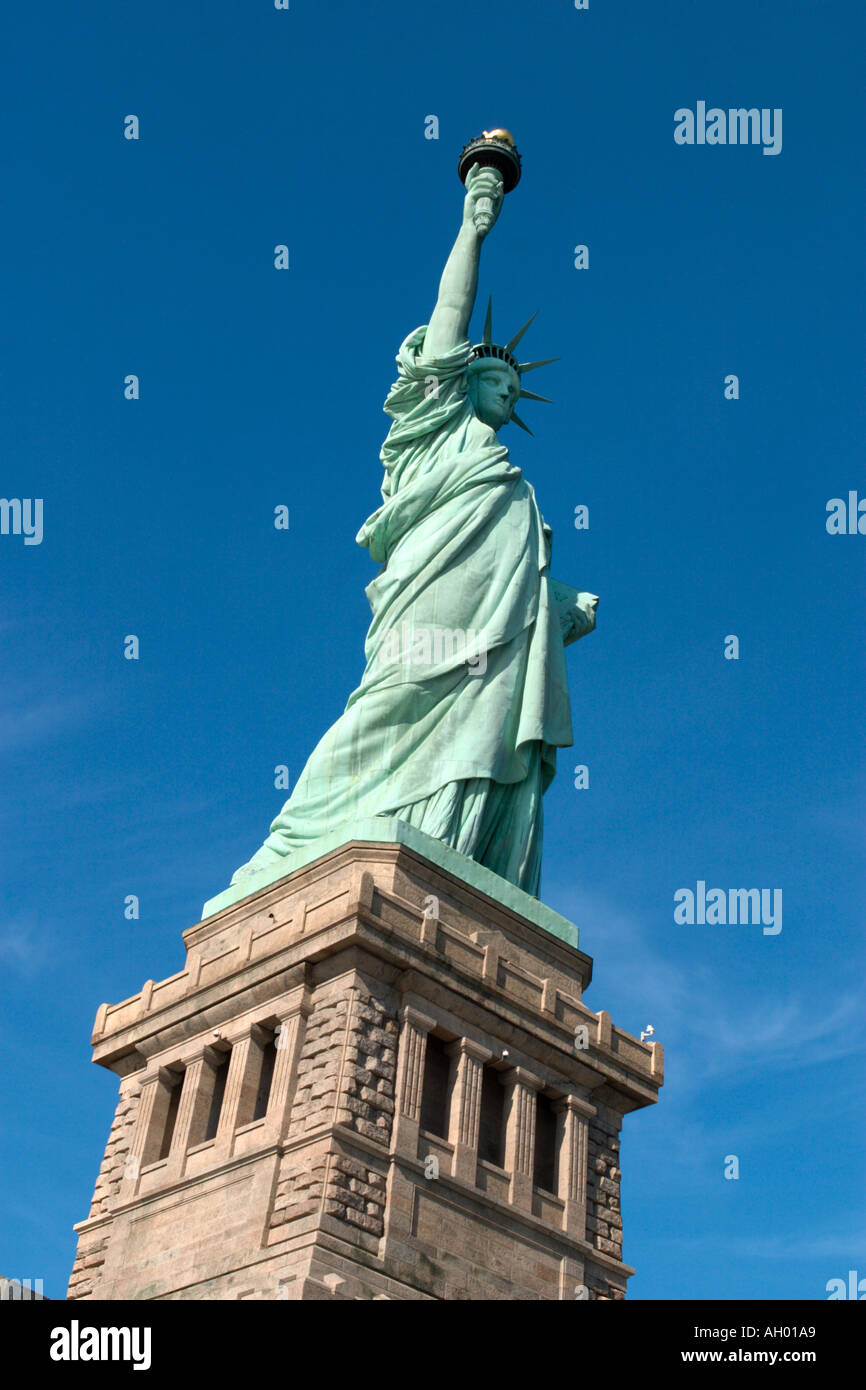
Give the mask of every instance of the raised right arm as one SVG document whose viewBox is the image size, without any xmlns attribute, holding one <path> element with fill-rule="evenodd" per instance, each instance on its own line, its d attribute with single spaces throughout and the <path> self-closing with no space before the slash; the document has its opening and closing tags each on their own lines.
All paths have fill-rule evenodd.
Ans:
<svg viewBox="0 0 866 1390">
<path fill-rule="evenodd" d="M 476 296 L 481 243 L 497 219 L 503 198 L 503 180 L 496 170 L 475 165 L 467 177 L 462 226 L 446 263 L 440 283 L 437 301 L 428 325 L 424 346 L 424 357 L 429 359 L 444 355 L 466 339 Z M 478 203 L 482 198 L 490 201 L 479 212 Z"/>
</svg>

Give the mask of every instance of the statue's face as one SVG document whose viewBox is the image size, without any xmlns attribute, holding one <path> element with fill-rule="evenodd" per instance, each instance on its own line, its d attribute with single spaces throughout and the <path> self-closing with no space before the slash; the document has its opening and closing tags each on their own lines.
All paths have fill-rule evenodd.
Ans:
<svg viewBox="0 0 866 1390">
<path fill-rule="evenodd" d="M 470 373 L 468 390 L 476 415 L 486 424 L 496 431 L 509 420 L 520 393 L 520 383 L 517 375 L 506 363 L 493 360 L 489 365 Z"/>
</svg>

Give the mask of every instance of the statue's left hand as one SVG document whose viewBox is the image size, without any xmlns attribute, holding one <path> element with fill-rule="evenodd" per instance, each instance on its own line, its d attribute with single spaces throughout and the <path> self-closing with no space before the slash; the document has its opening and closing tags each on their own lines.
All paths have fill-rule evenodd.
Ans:
<svg viewBox="0 0 866 1390">
<path fill-rule="evenodd" d="M 558 615 L 564 645 L 569 645 L 594 629 L 596 624 L 596 611 L 599 600 L 597 595 L 584 591 L 577 591 L 565 583 L 550 578 L 550 593 Z"/>
</svg>

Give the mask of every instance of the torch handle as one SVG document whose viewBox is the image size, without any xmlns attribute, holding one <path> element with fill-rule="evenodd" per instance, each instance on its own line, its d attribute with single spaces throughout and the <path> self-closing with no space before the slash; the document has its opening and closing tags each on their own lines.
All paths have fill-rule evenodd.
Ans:
<svg viewBox="0 0 866 1390">
<path fill-rule="evenodd" d="M 490 197 L 480 197 L 475 205 L 474 224 L 479 234 L 486 234 L 493 225 L 493 203 Z"/>
</svg>

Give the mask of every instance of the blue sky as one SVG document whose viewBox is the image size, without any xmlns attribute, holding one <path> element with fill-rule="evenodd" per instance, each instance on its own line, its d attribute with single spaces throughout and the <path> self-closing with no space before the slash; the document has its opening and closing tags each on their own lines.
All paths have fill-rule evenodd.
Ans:
<svg viewBox="0 0 866 1390">
<path fill-rule="evenodd" d="M 42 545 L 0 535 L 2 582 L 0 1022 L 3 1197 L 0 1274 L 44 1279 L 46 1293 L 62 1298 L 113 1112 L 116 1080 L 87 1060 L 94 1011 L 182 967 L 181 932 L 259 844 L 285 795 L 273 788 L 273 766 L 287 763 L 293 779 L 361 676 L 371 563 L 352 538 L 379 500 L 383 404 L 402 337 L 428 318 L 461 210 L 456 155 L 483 126 L 506 124 L 522 150 L 525 174 L 484 247 L 478 305 L 492 292 L 500 336 L 541 310 L 523 345 L 531 357 L 561 356 L 531 384 L 557 402 L 522 412 L 537 434 L 505 433 L 553 528 L 555 575 L 601 595 L 598 630 L 568 652 L 575 740 L 547 797 L 543 900 L 578 922 L 596 974 L 586 1001 L 634 1033 L 651 1024 L 666 1049 L 668 1079 L 657 1107 L 626 1118 L 623 1143 L 625 1250 L 633 1298 L 824 1298 L 827 1280 L 866 1268 L 863 1186 L 863 537 L 826 534 L 827 500 L 866 486 L 863 464 L 862 11 L 853 1 L 737 0 L 723 6 L 597 1 L 580 13 L 567 0 L 335 3 L 92 3 L 83 9 L 50 2 L 8 12 L 2 62 L 5 187 L 2 496 L 45 499 Z M 783 151 L 674 144 L 674 111 L 698 104 L 783 109 Z M 697 884 L 783 889 L 783 930 L 675 924 L 673 893 Z M 125 634 L 140 636 L 141 660 L 123 660 Z M 273 269 L 275 244 L 290 246 L 291 270 Z M 289 532 L 272 529 L 275 505 L 290 507 Z M 140 376 L 141 400 L 123 399 L 126 374 Z M 590 788 L 574 790 L 574 764 L 589 765 Z M 122 138 L 127 114 L 140 116 L 140 140 Z M 123 918 L 128 893 L 141 898 L 140 921 Z M 740 660 L 723 659 L 726 635 L 739 635 Z M 589 270 L 573 268 L 575 244 L 589 246 Z M 740 399 L 724 400 L 726 374 L 738 374 Z M 723 1179 L 727 1154 L 739 1156 L 740 1179 Z M 573 528 L 576 505 L 590 507 L 589 530 Z M 427 115 L 439 116 L 439 141 L 423 138 Z"/>
</svg>

